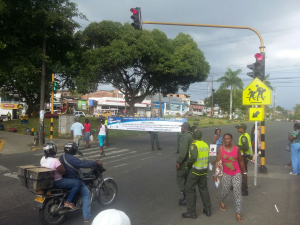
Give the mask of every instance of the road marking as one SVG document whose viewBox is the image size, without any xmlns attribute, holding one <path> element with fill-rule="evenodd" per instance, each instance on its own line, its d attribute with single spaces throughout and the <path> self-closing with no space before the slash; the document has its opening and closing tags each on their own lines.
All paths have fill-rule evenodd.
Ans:
<svg viewBox="0 0 300 225">
<path fill-rule="evenodd" d="M 2 174 L 5 176 L 13 178 L 18 179 L 18 175 L 17 172 L 12 172 L 14 173 L 8 173 Z"/>
<path fill-rule="evenodd" d="M 92 151 L 97 149 L 99 150 L 93 152 L 98 152 L 100 151 L 99 147 L 93 147 L 95 148 L 83 149 L 79 149 L 79 151 L 81 151 L 83 153 Z M 44 156 L 44 153 L 37 153 L 35 154 L 32 155 L 39 156 Z M 64 150 L 60 150 L 56 152 L 58 153 L 56 154 L 64 154 Z M 104 151 L 108 151 L 111 150 L 116 149 L 118 148 L 106 148 L 108 149 L 104 149 Z"/>
<path fill-rule="evenodd" d="M 0 151 L 1 151 L 5 143 L 5 140 L 1 139 L 0 140 Z"/>
<path fill-rule="evenodd" d="M 150 154 L 152 152 L 148 152 L 146 153 L 140 154 L 128 157 L 127 157 L 120 159 L 108 162 L 104 162 L 107 164 L 114 162 L 115 162 L 127 159 L 139 156 L 147 154 Z"/>
<path fill-rule="evenodd" d="M 5 167 L 0 165 L 0 172 L 6 171 L 10 170 L 9 169 Z"/>
<path fill-rule="evenodd" d="M 279 211 L 276 205 L 274 205 L 277 212 L 279 212 Z"/>
</svg>

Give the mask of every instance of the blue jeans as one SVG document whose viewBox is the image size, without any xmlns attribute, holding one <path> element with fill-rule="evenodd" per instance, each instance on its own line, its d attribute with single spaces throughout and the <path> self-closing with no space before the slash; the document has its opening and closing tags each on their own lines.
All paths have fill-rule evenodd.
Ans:
<svg viewBox="0 0 300 225">
<path fill-rule="evenodd" d="M 294 143 L 290 145 L 291 147 L 291 157 L 293 170 L 292 173 L 295 174 L 300 174 L 300 143 Z"/>
<path fill-rule="evenodd" d="M 81 180 L 80 192 L 82 199 L 83 204 L 82 207 L 83 216 L 85 220 L 90 219 L 91 217 L 91 208 L 90 204 L 91 200 L 91 194 L 89 190 Z"/>
<path fill-rule="evenodd" d="M 55 188 L 59 188 L 57 189 L 64 188 L 70 188 L 70 194 L 68 196 L 67 201 L 70 202 L 74 199 L 73 198 L 78 191 L 80 187 L 81 183 L 80 180 L 74 179 L 62 178 L 62 179 L 55 181 L 54 180 L 53 187 Z"/>
</svg>

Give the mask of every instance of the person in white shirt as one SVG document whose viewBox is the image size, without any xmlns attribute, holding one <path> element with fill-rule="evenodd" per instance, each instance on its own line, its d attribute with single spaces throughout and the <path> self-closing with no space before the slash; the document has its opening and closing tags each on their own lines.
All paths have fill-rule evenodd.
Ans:
<svg viewBox="0 0 300 225">
<path fill-rule="evenodd" d="M 106 135 L 106 134 L 108 131 L 108 129 L 106 125 L 105 126 L 105 121 L 103 118 L 100 122 L 100 123 L 98 127 L 98 136 L 100 148 L 100 154 L 104 153 L 103 152 L 103 148 L 104 142 Z"/>
<path fill-rule="evenodd" d="M 75 122 L 71 127 L 71 139 L 73 139 L 73 140 L 77 145 L 78 147 L 79 145 L 81 136 L 82 137 L 84 137 L 84 126 L 79 122 L 79 118 L 77 118 L 76 117 Z"/>
</svg>

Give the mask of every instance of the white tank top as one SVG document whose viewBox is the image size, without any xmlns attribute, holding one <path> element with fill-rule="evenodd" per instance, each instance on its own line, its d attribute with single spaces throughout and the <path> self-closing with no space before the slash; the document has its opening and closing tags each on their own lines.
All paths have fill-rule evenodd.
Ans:
<svg viewBox="0 0 300 225">
<path fill-rule="evenodd" d="M 97 135 L 106 135 L 105 127 L 106 129 L 105 125 L 102 124 L 102 126 L 99 131 L 99 134 Z"/>
</svg>

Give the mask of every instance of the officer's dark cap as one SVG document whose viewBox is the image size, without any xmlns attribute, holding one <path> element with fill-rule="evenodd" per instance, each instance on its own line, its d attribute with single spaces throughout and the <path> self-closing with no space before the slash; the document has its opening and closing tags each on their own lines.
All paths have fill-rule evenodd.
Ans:
<svg viewBox="0 0 300 225">
<path fill-rule="evenodd" d="M 236 126 L 234 127 L 238 129 L 241 128 L 245 130 L 247 129 L 247 125 L 243 123 L 241 123 Z"/>
<path fill-rule="evenodd" d="M 201 140 L 202 138 L 202 132 L 200 130 L 196 129 L 193 133 L 193 136 L 195 140 Z"/>
<path fill-rule="evenodd" d="M 188 122 L 184 122 L 181 126 L 181 127 L 186 128 L 190 128 L 190 124 Z"/>
</svg>

